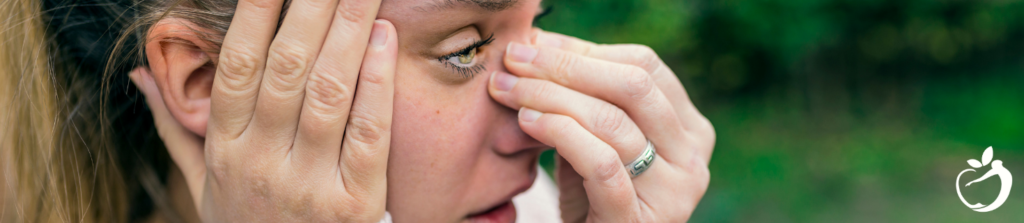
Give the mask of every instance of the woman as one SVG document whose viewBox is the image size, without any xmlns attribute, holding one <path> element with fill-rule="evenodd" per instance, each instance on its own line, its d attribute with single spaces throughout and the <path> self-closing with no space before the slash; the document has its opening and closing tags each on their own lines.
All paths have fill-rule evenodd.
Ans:
<svg viewBox="0 0 1024 223">
<path fill-rule="evenodd" d="M 107 67 L 113 81 L 128 75 L 146 99 L 155 126 L 173 162 L 166 181 L 167 201 L 155 203 L 194 205 L 195 213 L 178 213 L 186 218 L 197 216 L 204 221 L 300 221 L 379 221 L 388 212 L 395 222 L 514 222 L 516 208 L 509 201 L 532 185 L 537 173 L 535 162 L 540 151 L 554 147 L 560 156 L 557 173 L 561 218 L 569 222 L 685 222 L 707 187 L 707 165 L 715 139 L 711 125 L 693 106 L 675 75 L 649 48 L 632 45 L 599 45 L 531 28 L 533 18 L 540 13 L 539 0 L 414 1 L 410 0 L 360 1 L 294 0 L 285 7 L 282 0 L 194 0 L 177 2 L 139 2 L 136 21 L 123 26 L 128 49 L 137 38 L 138 64 L 129 52 L 116 47 Z M 86 135 L 125 143 L 116 145 L 100 143 L 101 147 L 116 147 L 109 156 L 123 159 L 146 140 L 115 134 Z M 112 96 L 108 103 L 120 115 L 99 109 L 101 123 L 109 115 L 116 130 L 129 101 Z M 119 208 L 100 205 L 98 213 L 78 210 L 81 218 L 122 219 Z M 89 205 L 99 199 L 117 203 L 117 191 L 108 191 L 78 202 Z M 151 189 L 152 180 L 125 177 L 128 188 L 135 182 Z M 113 173 L 129 168 L 123 164 L 109 167 Z M 78 79 L 57 75 L 73 85 Z M 18 169 L 19 179 L 31 172 Z M 103 185 L 91 185 L 100 190 L 111 190 Z M 62 125 L 84 125 L 70 120 Z M 117 69 L 127 62 L 130 69 Z M 75 200 L 70 195 L 57 200 Z"/>
</svg>

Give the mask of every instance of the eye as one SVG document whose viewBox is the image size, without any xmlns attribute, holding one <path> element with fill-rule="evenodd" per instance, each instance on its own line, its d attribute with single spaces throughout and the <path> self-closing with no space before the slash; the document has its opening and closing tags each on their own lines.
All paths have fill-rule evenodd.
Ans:
<svg viewBox="0 0 1024 223">
<path fill-rule="evenodd" d="M 463 54 L 458 55 L 454 55 L 448 58 L 447 59 L 448 63 L 450 63 L 453 65 L 463 67 L 471 66 L 474 61 L 478 49 L 472 49 L 467 52 Z"/>
<path fill-rule="evenodd" d="M 438 61 L 444 63 L 445 66 L 451 69 L 461 77 L 467 79 L 486 69 L 483 62 L 478 62 L 476 56 L 480 47 L 484 46 L 494 41 L 493 34 L 485 39 L 477 41 L 469 46 L 457 51 L 438 58 Z"/>
</svg>

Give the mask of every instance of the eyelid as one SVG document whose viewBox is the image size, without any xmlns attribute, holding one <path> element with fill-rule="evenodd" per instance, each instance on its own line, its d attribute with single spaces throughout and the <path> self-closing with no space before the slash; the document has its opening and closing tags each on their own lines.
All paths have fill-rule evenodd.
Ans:
<svg viewBox="0 0 1024 223">
<path fill-rule="evenodd" d="M 480 72 L 486 70 L 486 61 L 477 58 L 483 53 L 476 52 L 479 48 L 488 44 L 494 41 L 494 35 L 493 33 L 485 39 L 479 40 L 468 46 L 456 51 L 437 58 L 438 62 L 442 63 L 447 68 L 451 69 L 452 72 L 458 74 L 460 80 L 466 80 L 470 79 Z M 451 59 L 461 56 L 469 55 L 473 51 L 475 55 L 473 59 L 474 63 L 470 65 L 462 65 L 451 62 Z"/>
<path fill-rule="evenodd" d="M 489 37 L 475 42 L 472 44 L 457 51 L 450 53 L 447 54 L 438 58 L 439 61 L 443 61 L 445 59 L 456 56 L 464 55 L 468 54 L 470 50 L 475 50 L 492 42 L 493 42 L 494 38 L 494 34 L 492 33 Z"/>
</svg>

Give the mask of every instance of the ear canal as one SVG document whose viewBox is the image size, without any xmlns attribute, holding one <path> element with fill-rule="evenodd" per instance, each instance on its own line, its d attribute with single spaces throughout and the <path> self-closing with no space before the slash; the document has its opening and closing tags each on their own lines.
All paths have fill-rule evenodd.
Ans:
<svg viewBox="0 0 1024 223">
<path fill-rule="evenodd" d="M 215 67 L 211 62 L 196 69 L 187 79 L 184 84 L 185 93 L 185 97 L 191 99 L 201 99 L 210 97 L 213 82 L 215 75 Z"/>
</svg>

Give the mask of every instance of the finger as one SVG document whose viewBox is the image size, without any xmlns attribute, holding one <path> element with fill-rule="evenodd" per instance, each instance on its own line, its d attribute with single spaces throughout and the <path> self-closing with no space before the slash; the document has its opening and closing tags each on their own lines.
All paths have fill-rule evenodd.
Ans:
<svg viewBox="0 0 1024 223">
<path fill-rule="evenodd" d="M 227 32 L 217 62 L 217 69 L 211 93 L 211 115 L 208 125 L 208 137 L 212 138 L 221 137 L 228 139 L 234 139 L 240 136 L 250 123 L 255 109 L 257 96 L 268 49 L 274 34 L 284 0 L 241 0 L 237 5 L 237 9 L 233 17 L 231 26 Z"/>
<path fill-rule="evenodd" d="M 628 163 L 640 155 L 646 145 L 646 139 L 642 132 L 623 110 L 609 103 L 573 90 L 546 80 L 527 78 L 520 78 L 500 71 L 492 74 L 489 91 L 495 100 L 511 108 L 527 107 L 545 113 L 554 113 L 568 116 L 572 118 L 587 130 L 616 150 L 623 163 Z"/>
<path fill-rule="evenodd" d="M 202 195 L 206 169 L 203 153 L 203 140 L 181 125 L 170 113 L 163 101 L 156 84 L 152 77 L 145 68 L 137 68 L 130 73 L 129 77 L 145 97 L 146 102 L 152 113 L 157 131 L 161 139 L 167 148 L 168 152 L 183 174 L 192 196 L 197 206 L 202 199 L 195 199 Z"/>
<path fill-rule="evenodd" d="M 555 147 L 559 155 L 567 161 L 583 179 L 583 184 L 591 207 L 590 218 L 598 222 L 626 222 L 636 219 L 639 207 L 635 189 L 623 165 L 614 149 L 590 133 L 574 120 L 567 116 L 549 113 L 544 113 L 524 107 L 519 111 L 519 124 L 523 131 L 543 143 Z"/>
<path fill-rule="evenodd" d="M 276 152 L 287 152 L 292 146 L 304 98 L 308 72 L 315 62 L 327 35 L 335 11 L 338 5 L 338 0 L 294 0 L 289 7 L 290 11 L 302 13 L 288 13 L 285 17 L 281 27 L 273 41 L 268 52 L 267 64 L 260 89 L 253 121 L 254 137 L 276 144 L 265 146 L 269 148 L 281 148 Z"/>
<path fill-rule="evenodd" d="M 654 50 L 648 46 L 636 44 L 598 44 L 577 38 L 556 33 L 539 30 L 535 30 L 534 42 L 541 46 L 552 47 L 594 58 L 613 62 L 634 65 L 642 68 L 651 75 L 659 88 L 666 96 L 682 117 L 692 117 L 696 120 L 705 120 L 682 123 L 689 129 L 698 129 L 704 127 L 710 128 L 710 124 L 693 104 L 678 77 L 660 58 Z M 706 131 L 713 135 L 715 131 Z"/>
<path fill-rule="evenodd" d="M 622 110 L 608 103 L 547 81 L 529 78 L 520 78 L 501 72 L 496 72 L 492 76 L 489 90 L 493 98 L 500 103 L 513 108 L 525 107 L 549 114 L 555 113 L 569 116 L 590 132 L 615 149 L 623 163 L 631 163 L 646 146 L 646 140 L 636 125 L 630 121 Z M 677 165 L 670 165 L 657 155 L 652 166 L 640 176 L 631 179 L 640 200 L 646 202 L 646 206 L 656 211 L 674 211 L 682 207 L 692 207 L 704 192 L 697 188 L 706 188 L 706 181 L 699 177 L 700 170 L 706 170 L 706 165 L 689 165 L 693 162 L 681 163 Z M 575 172 L 570 165 L 564 165 L 558 171 L 559 186 L 563 188 L 563 210 L 574 210 L 567 208 L 581 205 L 577 198 L 569 198 L 575 193 L 571 189 Z M 579 213 L 563 212 L 563 219 L 575 219 Z M 667 200 L 660 197 L 667 194 L 686 195 Z M 664 187 L 668 184 L 677 185 L 673 187 Z"/>
<path fill-rule="evenodd" d="M 353 196 L 368 195 L 378 199 L 366 199 L 381 202 L 377 207 L 382 207 L 379 211 L 383 213 L 383 204 L 387 186 L 386 181 L 386 170 L 391 138 L 391 129 L 394 95 L 394 81 L 398 42 L 396 30 L 390 22 L 384 20 L 380 20 L 373 25 L 375 30 L 386 30 L 386 32 L 375 32 L 371 41 L 371 46 L 366 49 L 366 55 L 358 80 L 355 97 L 346 127 L 342 146 L 340 162 L 342 178 L 346 188 Z M 385 38 L 386 42 L 379 39 Z"/>
<path fill-rule="evenodd" d="M 573 167 L 567 161 L 556 154 L 555 156 L 556 168 L 555 176 L 559 192 L 559 204 L 561 212 L 561 219 L 565 222 L 585 222 L 587 214 L 590 207 L 585 188 L 583 186 L 583 177 L 579 175 Z"/>
<path fill-rule="evenodd" d="M 648 73 L 639 67 L 605 61 L 587 57 L 553 48 L 544 48 L 536 49 L 530 46 L 510 42 L 504 61 L 509 71 L 518 76 L 548 80 L 571 89 L 609 102 L 616 105 L 627 113 L 652 143 L 661 148 L 678 148 L 659 151 L 668 161 L 686 160 L 694 154 L 692 148 L 686 147 L 679 137 L 685 133 L 678 116 L 671 104 L 658 88 Z"/>
<path fill-rule="evenodd" d="M 323 46 L 311 71 L 305 89 L 305 93 L 296 141 L 294 154 L 310 165 L 326 165 L 337 166 L 342 139 L 349 116 L 361 66 L 365 68 L 372 57 L 389 58 L 389 54 L 377 53 L 372 56 L 368 54 L 374 46 L 367 47 L 367 41 L 371 32 L 386 31 L 377 25 L 365 26 L 363 21 L 373 22 L 373 17 L 365 16 L 375 16 L 378 5 L 347 0 L 340 3 Z M 354 14 L 344 10 L 371 10 L 373 13 Z M 387 64 L 394 59 L 387 59 L 376 66 L 395 66 Z"/>
<path fill-rule="evenodd" d="M 689 213 L 693 211 L 706 191 L 710 179 L 706 163 L 698 157 L 691 158 L 689 162 L 678 164 L 670 164 L 664 161 L 661 156 L 656 156 L 650 167 L 639 176 L 632 179 L 638 197 L 641 202 L 641 210 L 650 210 L 645 213 L 660 213 L 654 216 L 673 216 L 686 215 L 683 219 L 688 218 Z"/>
</svg>

